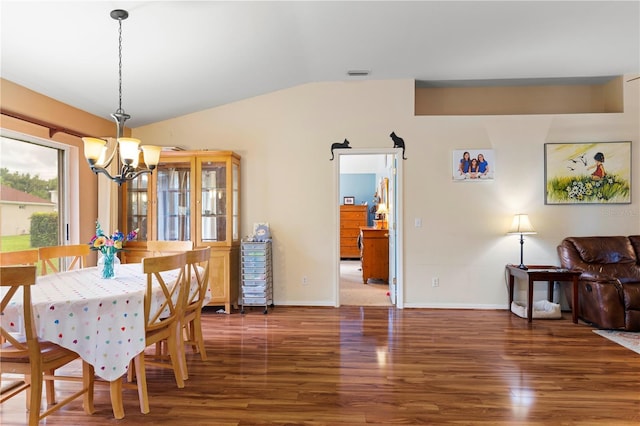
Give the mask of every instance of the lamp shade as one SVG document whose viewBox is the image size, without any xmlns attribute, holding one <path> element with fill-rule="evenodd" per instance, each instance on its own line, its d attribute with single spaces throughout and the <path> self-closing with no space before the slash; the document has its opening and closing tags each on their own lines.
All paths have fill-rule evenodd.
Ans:
<svg viewBox="0 0 640 426">
<path fill-rule="evenodd" d="M 85 157 L 91 164 L 95 164 L 102 155 L 106 144 L 106 140 L 96 138 L 88 137 L 82 138 L 84 144 L 84 151 Z"/>
<path fill-rule="evenodd" d="M 378 214 L 386 214 L 388 211 L 387 207 L 385 203 L 379 203 L 376 212 Z"/>
<path fill-rule="evenodd" d="M 118 138 L 118 142 L 120 150 L 120 154 L 121 160 L 123 164 L 132 164 L 137 161 L 139 153 L 138 147 L 140 142 L 140 140 L 133 138 L 128 138 L 122 137 Z"/>
<path fill-rule="evenodd" d="M 144 160 L 145 163 L 149 169 L 155 169 L 159 161 L 162 148 L 158 146 L 144 145 L 140 147 L 143 150 Z"/>
<path fill-rule="evenodd" d="M 536 232 L 531 224 L 527 214 L 516 214 L 513 219 L 511 226 L 507 233 L 510 234 L 536 234 Z"/>
</svg>

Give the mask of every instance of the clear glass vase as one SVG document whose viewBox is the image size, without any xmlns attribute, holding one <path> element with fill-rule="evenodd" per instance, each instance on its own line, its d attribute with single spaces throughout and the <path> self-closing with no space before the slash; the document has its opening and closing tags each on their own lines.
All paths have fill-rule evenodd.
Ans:
<svg viewBox="0 0 640 426">
<path fill-rule="evenodd" d="M 115 278 L 116 270 L 120 263 L 120 261 L 116 254 L 117 254 L 117 250 L 113 247 L 105 247 L 102 252 L 97 265 L 103 279 L 111 279 Z"/>
</svg>

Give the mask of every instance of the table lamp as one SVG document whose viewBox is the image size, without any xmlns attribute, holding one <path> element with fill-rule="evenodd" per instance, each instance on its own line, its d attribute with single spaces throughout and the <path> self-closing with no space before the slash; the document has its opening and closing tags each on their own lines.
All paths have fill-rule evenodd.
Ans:
<svg viewBox="0 0 640 426">
<path fill-rule="evenodd" d="M 387 222 L 386 215 L 388 212 L 388 210 L 385 203 L 379 203 L 376 211 L 376 215 L 378 219 L 375 222 L 377 226 L 375 227 L 378 229 L 387 229 Z"/>
<path fill-rule="evenodd" d="M 520 265 L 517 267 L 520 269 L 527 270 L 528 268 L 524 265 L 523 260 L 523 246 L 524 242 L 523 235 L 526 234 L 536 234 L 536 232 L 532 226 L 530 222 L 527 214 L 516 214 L 513 219 L 513 221 L 507 233 L 510 234 L 520 234 Z"/>
</svg>

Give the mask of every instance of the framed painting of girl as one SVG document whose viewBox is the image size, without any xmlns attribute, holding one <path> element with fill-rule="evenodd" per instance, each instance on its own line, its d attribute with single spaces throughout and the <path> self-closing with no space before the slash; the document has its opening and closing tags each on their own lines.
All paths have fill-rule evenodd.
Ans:
<svg viewBox="0 0 640 426">
<path fill-rule="evenodd" d="M 555 143 L 545 143 L 545 204 L 624 204 L 631 203 L 631 141 L 618 142 Z"/>
</svg>

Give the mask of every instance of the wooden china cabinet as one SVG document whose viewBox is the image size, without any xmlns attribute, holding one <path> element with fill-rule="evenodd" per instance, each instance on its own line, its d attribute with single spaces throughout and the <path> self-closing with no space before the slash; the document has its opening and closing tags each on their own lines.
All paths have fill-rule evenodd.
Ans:
<svg viewBox="0 0 640 426">
<path fill-rule="evenodd" d="M 231 313 L 231 306 L 238 307 L 240 233 L 239 229 L 240 171 L 240 155 L 230 151 L 163 151 L 157 169 L 150 175 L 144 175 L 122 185 L 120 204 L 121 208 L 120 228 L 128 232 L 139 227 L 138 240 L 128 242 L 122 254 L 122 262 L 127 263 L 140 262 L 143 257 L 150 255 L 146 246 L 147 240 L 192 240 L 195 246 L 211 246 L 211 255 L 209 284 L 212 295 L 209 305 L 224 305 L 227 313 Z"/>
</svg>

